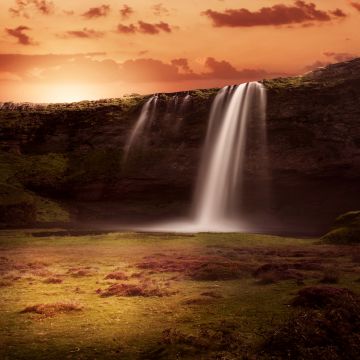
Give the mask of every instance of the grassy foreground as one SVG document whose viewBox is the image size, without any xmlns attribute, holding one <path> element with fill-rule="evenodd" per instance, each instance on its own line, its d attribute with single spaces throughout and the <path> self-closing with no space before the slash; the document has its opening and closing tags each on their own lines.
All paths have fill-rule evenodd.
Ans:
<svg viewBox="0 0 360 360">
<path fill-rule="evenodd" d="M 320 244 L 318 240 L 300 239 L 248 234 L 199 234 L 191 235 L 128 233 L 116 233 L 82 236 L 37 236 L 42 230 L 0 231 L 0 359 L 210 359 L 253 358 L 269 333 L 289 318 L 295 311 L 289 304 L 299 290 L 306 286 L 324 283 L 351 289 L 356 293 L 360 293 L 360 255 L 356 246 L 340 246 Z"/>
</svg>

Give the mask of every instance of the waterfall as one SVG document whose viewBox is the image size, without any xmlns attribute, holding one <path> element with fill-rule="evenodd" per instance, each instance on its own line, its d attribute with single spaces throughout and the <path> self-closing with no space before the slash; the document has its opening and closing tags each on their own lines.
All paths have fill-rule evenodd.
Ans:
<svg viewBox="0 0 360 360">
<path fill-rule="evenodd" d="M 241 228 L 242 224 L 239 220 L 238 205 L 241 201 L 243 188 L 242 184 L 246 151 L 246 145 L 249 123 L 254 117 L 258 121 L 261 134 L 260 144 L 264 152 L 265 134 L 265 109 L 266 103 L 265 90 L 261 84 L 256 82 L 235 86 L 228 86 L 220 90 L 214 100 L 211 111 L 208 128 L 195 195 L 194 206 L 194 216 L 195 226 L 201 230 L 207 231 L 211 230 L 222 231 Z"/>
<path fill-rule="evenodd" d="M 131 131 L 129 138 L 124 148 L 124 162 L 126 161 L 129 155 L 130 151 L 137 141 L 140 136 L 142 135 L 146 128 L 149 128 L 155 116 L 158 99 L 158 95 L 154 95 L 148 99 L 143 106 L 139 116 L 134 126 Z"/>
</svg>

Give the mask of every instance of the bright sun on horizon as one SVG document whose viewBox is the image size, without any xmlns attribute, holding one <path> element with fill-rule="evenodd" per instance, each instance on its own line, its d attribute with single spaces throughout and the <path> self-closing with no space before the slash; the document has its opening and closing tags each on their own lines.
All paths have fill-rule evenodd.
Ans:
<svg viewBox="0 0 360 360">
<path fill-rule="evenodd" d="M 98 100 L 99 98 L 95 92 L 93 88 L 85 84 L 56 84 L 54 85 L 48 86 L 43 90 L 44 92 L 43 98 L 45 103 L 69 103 L 87 100 Z"/>
<path fill-rule="evenodd" d="M 206 1 L 148 0 L 134 0 L 130 2 L 86 0 L 81 1 L 65 0 L 0 0 L 0 35 L 0 101 L 29 102 L 68 102 L 120 97 L 126 93 L 148 94 L 162 92 L 173 92 L 199 88 L 211 88 L 283 76 L 300 75 L 321 66 L 357 57 L 360 53 L 360 34 L 358 30 L 360 15 L 360 1 L 329 0 L 325 2 L 286 0 L 210 0 Z"/>
</svg>

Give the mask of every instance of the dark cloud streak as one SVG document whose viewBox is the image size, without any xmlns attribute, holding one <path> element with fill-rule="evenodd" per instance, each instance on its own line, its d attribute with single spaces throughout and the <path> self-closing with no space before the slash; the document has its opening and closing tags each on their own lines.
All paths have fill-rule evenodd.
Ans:
<svg viewBox="0 0 360 360">
<path fill-rule="evenodd" d="M 16 38 L 18 43 L 18 44 L 25 45 L 36 45 L 37 43 L 32 40 L 25 32 L 30 30 L 32 29 L 28 27 L 22 25 L 12 29 L 11 28 L 7 28 L 5 29 L 8 35 L 9 35 Z"/>
<path fill-rule="evenodd" d="M 342 10 L 338 9 L 331 11 L 318 10 L 314 3 L 307 3 L 304 1 L 298 0 L 292 5 L 279 4 L 269 7 L 265 7 L 253 12 L 245 8 L 237 9 L 227 9 L 223 12 L 216 11 L 209 9 L 203 12 L 202 14 L 210 18 L 214 27 L 242 27 L 265 26 L 274 26 L 315 22 L 329 22 L 335 18 L 343 18 L 347 16 Z"/>
<path fill-rule="evenodd" d="M 100 5 L 102 6 L 90 8 L 89 10 L 82 14 L 83 17 L 87 19 L 92 19 L 101 17 L 105 17 L 110 13 L 110 9 L 111 10 L 109 5 Z"/>
</svg>

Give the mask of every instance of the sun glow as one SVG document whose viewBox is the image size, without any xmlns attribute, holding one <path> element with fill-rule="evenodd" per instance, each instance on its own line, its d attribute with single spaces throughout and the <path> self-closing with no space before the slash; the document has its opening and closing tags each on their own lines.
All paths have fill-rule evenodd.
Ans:
<svg viewBox="0 0 360 360">
<path fill-rule="evenodd" d="M 58 84 L 56 85 L 48 86 L 42 95 L 43 102 L 52 102 L 67 103 L 80 101 L 85 100 L 95 100 L 99 98 L 99 96 L 95 90 L 91 85 L 75 84 Z"/>
</svg>

